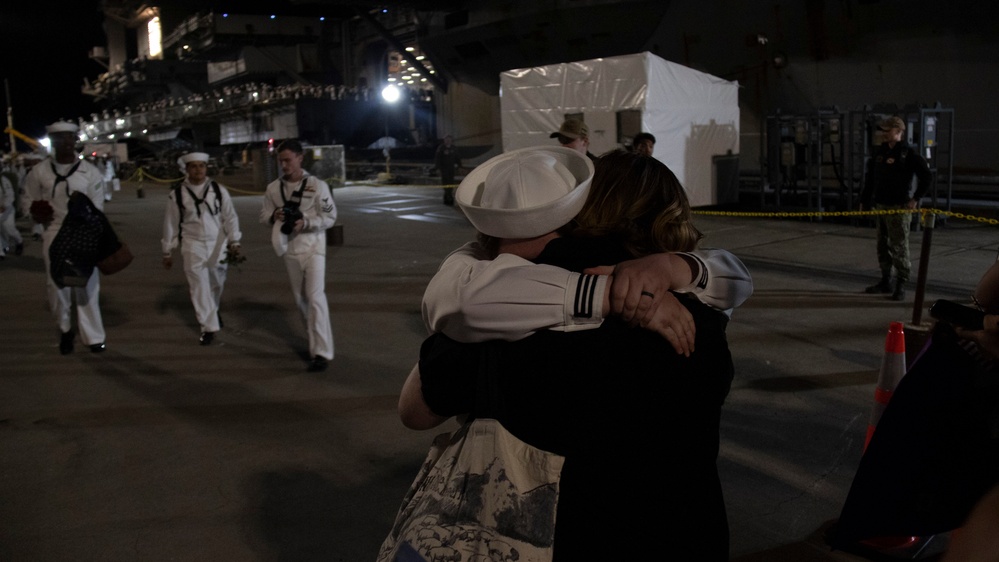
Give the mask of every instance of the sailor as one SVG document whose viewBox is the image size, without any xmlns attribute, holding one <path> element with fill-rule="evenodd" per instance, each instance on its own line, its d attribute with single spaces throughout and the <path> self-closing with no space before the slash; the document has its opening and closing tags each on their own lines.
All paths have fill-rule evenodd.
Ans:
<svg viewBox="0 0 999 562">
<path fill-rule="evenodd" d="M 267 186 L 260 215 L 260 222 L 271 225 L 273 246 L 277 255 L 283 258 L 288 274 L 294 299 L 305 321 L 308 332 L 310 361 L 307 370 L 314 372 L 324 371 L 334 356 L 334 344 L 327 299 L 325 291 L 326 253 L 326 230 L 334 225 L 337 215 L 337 211 L 330 188 L 327 183 L 307 173 L 302 167 L 304 152 L 302 144 L 297 139 L 286 139 L 279 144 L 276 151 L 283 175 Z"/>
<path fill-rule="evenodd" d="M 228 264 L 239 257 L 241 235 L 238 218 L 228 190 L 207 176 L 208 154 L 199 152 L 182 155 L 177 164 L 186 175 L 183 181 L 170 190 L 164 219 L 162 244 L 164 269 L 172 268 L 172 250 L 180 245 L 191 298 L 201 332 L 198 343 L 209 346 L 222 326 L 219 310 Z"/>
<path fill-rule="evenodd" d="M 95 166 L 80 158 L 76 150 L 78 125 L 64 121 L 58 121 L 46 127 L 54 155 L 34 166 L 25 178 L 22 206 L 25 214 L 32 214 L 36 223 L 41 223 L 44 229 L 41 236 L 43 242 L 42 251 L 47 279 L 47 291 L 51 311 L 61 332 L 59 349 L 63 355 L 73 352 L 75 336 L 71 322 L 71 311 L 74 301 L 81 340 L 94 354 L 105 351 L 105 334 L 99 304 L 100 278 L 96 268 L 83 287 L 59 287 L 52 278 L 49 249 L 67 214 L 70 194 L 76 190 L 87 196 L 96 208 L 104 211 L 103 178 Z"/>
<path fill-rule="evenodd" d="M 23 195 L 25 182 L 28 174 L 35 165 L 46 159 L 47 155 L 36 152 L 31 152 L 20 156 L 17 170 L 17 174 L 19 178 L 19 191 Z M 36 241 L 41 240 L 41 236 L 45 225 L 32 221 L 32 226 L 31 231 L 32 239 Z M 24 209 L 23 200 L 21 200 L 17 208 Z"/>
<path fill-rule="evenodd" d="M 4 259 L 7 253 L 11 251 L 16 255 L 21 255 L 23 251 L 23 239 L 15 224 L 15 205 L 19 188 L 17 177 L 8 167 L 5 161 L 2 173 L 0 173 L 0 260 Z"/>
</svg>

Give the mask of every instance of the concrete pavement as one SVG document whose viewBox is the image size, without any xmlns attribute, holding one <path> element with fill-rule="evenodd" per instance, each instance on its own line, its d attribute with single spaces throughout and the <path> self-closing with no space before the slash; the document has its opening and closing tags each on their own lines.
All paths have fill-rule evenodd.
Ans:
<svg viewBox="0 0 999 562">
<path fill-rule="evenodd" d="M 399 389 L 425 337 L 419 307 L 422 290 L 446 252 L 472 237 L 472 230 L 456 208 L 442 206 L 438 188 L 349 186 L 335 190 L 345 244 L 329 248 L 327 283 L 337 354 L 327 373 L 306 373 L 306 334 L 291 299 L 283 266 L 270 247 L 268 229 L 257 223 L 260 195 L 236 196 L 248 261 L 230 271 L 223 300 L 225 327 L 212 347 L 201 347 L 182 269 L 162 270 L 159 244 L 166 189 L 146 184 L 142 199 L 130 183 L 106 206 L 108 217 L 136 255 L 135 262 L 120 274 L 103 278 L 101 297 L 109 351 L 95 356 L 78 343 L 75 354 L 59 355 L 57 332 L 46 307 L 40 243 L 27 242 L 24 255 L 0 262 L 2 326 L 0 335 L 0 560 L 234 560 L 372 560 L 436 431 L 416 432 L 403 429 L 394 411 Z M 903 304 L 861 292 L 877 275 L 872 228 L 839 223 L 736 217 L 697 216 L 707 246 L 727 247 L 745 261 L 754 275 L 756 294 L 734 314 L 729 333 L 737 376 L 723 414 L 721 466 L 732 533 L 732 558 L 741 561 L 860 560 L 822 545 L 821 529 L 838 515 L 858 463 L 889 321 L 912 321 L 912 290 Z M 997 254 L 999 227 L 953 220 L 934 231 L 926 298 L 965 299 Z M 920 256 L 921 233 L 913 233 L 912 256 Z M 654 462 L 669 448 L 635 461 Z"/>
</svg>

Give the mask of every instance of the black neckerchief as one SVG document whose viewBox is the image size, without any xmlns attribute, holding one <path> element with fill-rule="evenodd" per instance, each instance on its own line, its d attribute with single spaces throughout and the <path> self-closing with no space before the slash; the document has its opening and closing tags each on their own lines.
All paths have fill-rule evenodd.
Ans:
<svg viewBox="0 0 999 562">
<path fill-rule="evenodd" d="M 206 181 L 203 196 L 199 199 L 194 193 L 190 185 L 185 183 L 185 188 L 194 202 L 196 210 L 197 216 L 201 218 L 200 204 L 205 203 L 207 211 L 213 216 L 218 215 L 221 211 L 221 201 L 217 198 L 215 202 L 215 209 L 213 210 L 211 205 L 207 204 L 205 200 L 207 198 L 209 187 L 210 189 L 212 181 Z"/>
<path fill-rule="evenodd" d="M 54 201 L 56 186 L 61 182 L 66 182 L 66 192 L 68 198 L 70 194 L 68 179 L 78 168 L 83 160 L 77 160 L 75 164 L 70 169 L 68 173 L 64 176 L 60 175 L 56 170 L 54 163 L 55 162 L 50 160 L 50 166 L 53 173 L 57 178 L 52 187 L 52 198 Z"/>
</svg>

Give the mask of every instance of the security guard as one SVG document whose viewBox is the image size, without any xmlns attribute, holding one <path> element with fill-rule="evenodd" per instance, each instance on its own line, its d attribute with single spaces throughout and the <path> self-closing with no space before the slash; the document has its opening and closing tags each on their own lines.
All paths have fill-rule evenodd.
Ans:
<svg viewBox="0 0 999 562">
<path fill-rule="evenodd" d="M 867 208 L 890 211 L 911 210 L 916 208 L 919 201 L 927 191 L 933 178 L 925 159 L 901 138 L 906 125 L 901 118 L 894 116 L 884 120 L 880 127 L 885 140 L 868 162 L 864 184 L 860 199 L 860 210 Z M 911 264 L 908 239 L 912 214 L 906 212 L 877 215 L 876 219 L 877 237 L 877 254 L 882 276 L 878 283 L 865 289 L 867 293 L 891 293 L 891 300 L 902 301 L 905 297 L 905 284 L 910 277 Z M 891 272 L 893 265 L 896 273 L 894 287 L 891 282 Z M 912 186 L 914 177 L 918 180 L 914 192 Z"/>
</svg>

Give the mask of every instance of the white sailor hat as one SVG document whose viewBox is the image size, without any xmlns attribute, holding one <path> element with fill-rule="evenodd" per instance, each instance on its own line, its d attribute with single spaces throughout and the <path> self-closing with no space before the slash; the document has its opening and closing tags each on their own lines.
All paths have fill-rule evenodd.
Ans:
<svg viewBox="0 0 999 562">
<path fill-rule="evenodd" d="M 191 162 L 198 161 L 207 163 L 209 160 L 209 156 L 207 153 L 199 152 L 193 152 L 182 155 L 177 161 L 178 165 L 181 170 L 186 172 L 186 165 Z"/>
<path fill-rule="evenodd" d="M 573 219 L 585 203 L 594 172 L 591 160 L 577 151 L 563 147 L 539 146 L 515 150 L 492 158 L 471 171 L 461 182 L 455 192 L 456 201 L 474 227 L 482 233 L 499 238 L 530 238 L 542 235 L 562 227 Z"/>
<path fill-rule="evenodd" d="M 79 129 L 77 124 L 61 120 L 53 123 L 45 128 L 48 134 L 57 133 L 62 133 L 66 132 L 71 133 L 77 133 Z"/>
</svg>

